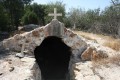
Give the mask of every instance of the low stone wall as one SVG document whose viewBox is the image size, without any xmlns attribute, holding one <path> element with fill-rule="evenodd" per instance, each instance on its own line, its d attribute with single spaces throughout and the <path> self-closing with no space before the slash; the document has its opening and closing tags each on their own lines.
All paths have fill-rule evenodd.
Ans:
<svg viewBox="0 0 120 80">
<path fill-rule="evenodd" d="M 46 26 L 40 27 L 29 32 L 24 33 L 22 34 L 18 34 L 13 37 L 10 38 L 3 41 L 2 44 L 3 47 L 8 49 L 11 50 L 20 52 L 21 51 L 23 46 L 24 46 L 24 50 L 22 51 L 28 51 L 28 54 L 32 54 L 33 55 L 34 50 L 36 46 L 39 46 L 44 39 L 45 38 L 48 36 L 56 36 L 62 38 L 62 39 L 66 45 L 67 43 L 67 45 L 72 48 L 72 52 L 74 57 L 76 57 L 75 60 L 77 57 L 77 55 L 80 55 L 87 47 L 87 45 L 83 38 L 74 33 L 70 30 L 64 27 L 63 23 L 62 23 L 57 20 L 52 20 L 51 23 L 47 24 Z"/>
<path fill-rule="evenodd" d="M 60 22 L 57 20 L 52 20 L 50 23 L 45 26 L 37 28 L 29 32 L 26 32 L 22 34 L 18 34 L 8 39 L 4 40 L 1 44 L 1 46 L 9 50 L 20 52 L 23 51 L 28 51 L 27 54 L 30 55 L 34 56 L 33 54 L 35 47 L 40 45 L 44 39 L 45 38 L 48 36 L 56 36 L 62 38 L 63 42 L 68 45 L 68 46 L 72 48 L 72 54 L 69 67 L 69 70 L 71 70 L 71 68 L 72 64 L 77 62 L 80 61 L 80 56 L 83 51 L 87 48 L 87 45 L 83 38 L 74 33 L 70 30 L 64 27 L 64 24 Z M 32 69 L 31 70 L 33 73 L 33 75 L 31 76 L 33 80 L 40 80 L 41 78 L 40 70 L 37 69 L 39 69 L 37 65 L 36 64 L 35 62 L 34 65 Z M 70 74 L 71 76 L 71 71 Z M 22 49 L 23 48 L 25 49 Z"/>
</svg>

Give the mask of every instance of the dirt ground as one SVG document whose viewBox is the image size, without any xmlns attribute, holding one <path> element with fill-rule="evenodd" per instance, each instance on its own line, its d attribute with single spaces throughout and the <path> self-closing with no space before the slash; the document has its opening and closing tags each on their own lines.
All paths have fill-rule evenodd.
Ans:
<svg viewBox="0 0 120 80">
<path fill-rule="evenodd" d="M 28 76 L 29 72 L 28 67 L 29 65 L 30 67 L 30 64 L 24 61 L 23 61 L 19 58 L 15 56 L 16 52 L 5 51 L 5 50 L 1 52 L 0 53 L 0 80 L 25 80 L 26 76 Z M 26 74 L 27 72 L 28 74 Z"/>
</svg>

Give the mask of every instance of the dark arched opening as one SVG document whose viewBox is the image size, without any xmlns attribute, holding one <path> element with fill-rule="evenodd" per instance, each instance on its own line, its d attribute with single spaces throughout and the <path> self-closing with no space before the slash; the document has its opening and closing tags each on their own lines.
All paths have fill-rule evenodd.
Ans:
<svg viewBox="0 0 120 80">
<path fill-rule="evenodd" d="M 45 38 L 41 44 L 35 48 L 34 53 L 36 60 L 36 61 L 38 64 L 41 70 L 42 78 L 43 76 L 44 80 L 65 80 L 66 76 L 66 75 L 68 72 L 69 63 L 71 54 L 71 48 L 64 43 L 61 38 L 59 38 L 54 36 L 50 36 L 46 38 Z"/>
</svg>

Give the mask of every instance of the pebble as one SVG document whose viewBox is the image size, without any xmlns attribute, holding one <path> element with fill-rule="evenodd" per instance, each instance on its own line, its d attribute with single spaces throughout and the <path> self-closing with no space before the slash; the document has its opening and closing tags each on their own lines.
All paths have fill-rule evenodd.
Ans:
<svg viewBox="0 0 120 80">
<path fill-rule="evenodd" d="M 21 58 L 25 57 L 24 56 L 24 54 L 20 53 L 18 53 L 14 56 Z"/>
<path fill-rule="evenodd" d="M 14 69 L 14 67 L 10 67 L 9 70 L 11 73 Z"/>
<path fill-rule="evenodd" d="M 0 77 L 2 74 L 4 73 L 0 73 Z"/>
</svg>

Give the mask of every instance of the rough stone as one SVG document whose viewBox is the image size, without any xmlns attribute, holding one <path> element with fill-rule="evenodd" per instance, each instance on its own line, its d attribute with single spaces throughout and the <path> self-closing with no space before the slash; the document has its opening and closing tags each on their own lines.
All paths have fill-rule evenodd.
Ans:
<svg viewBox="0 0 120 80">
<path fill-rule="evenodd" d="M 74 80 L 102 80 L 99 78 L 100 77 L 95 74 L 94 73 L 92 69 L 92 62 L 88 61 L 90 62 L 81 63 L 83 62 L 77 63 L 73 66 L 74 68 L 73 67 L 74 71 L 73 69 L 74 74 L 73 72 L 74 76 Z"/>
<path fill-rule="evenodd" d="M 118 65 L 110 64 L 109 63 L 109 67 L 103 66 L 102 66 L 99 68 L 95 68 L 95 74 L 97 74 L 102 78 L 100 79 L 107 80 L 120 80 L 120 76 L 119 71 L 120 73 L 120 67 Z"/>
<path fill-rule="evenodd" d="M 23 58 L 25 55 L 21 53 L 16 53 L 16 55 L 14 56 L 21 58 Z"/>
<path fill-rule="evenodd" d="M 87 44 L 86 43 L 83 39 L 83 38 L 79 36 L 70 30 L 64 27 L 64 24 L 60 22 L 57 20 L 52 20 L 50 23 L 43 27 L 40 27 L 33 30 L 29 32 L 26 32 L 22 34 L 18 34 L 13 37 L 10 38 L 3 41 L 2 44 L 4 47 L 5 48 L 9 48 L 11 50 L 17 51 L 21 51 L 22 49 L 23 43 L 24 45 L 24 50 L 21 52 L 28 51 L 29 51 L 28 54 L 33 54 L 33 52 L 36 46 L 40 45 L 44 38 L 48 36 L 54 36 L 61 37 L 63 41 L 66 44 L 72 48 L 72 50 L 74 50 L 74 52 L 76 52 L 75 50 L 77 50 L 80 52 L 75 53 L 72 53 L 76 55 L 83 53 L 81 52 L 87 48 Z"/>
<path fill-rule="evenodd" d="M 14 69 L 14 67 L 10 67 L 9 70 L 11 73 Z"/>
<path fill-rule="evenodd" d="M 0 72 L 0 76 L 4 73 Z"/>
<path fill-rule="evenodd" d="M 95 52 L 100 56 L 108 57 L 113 57 L 115 55 L 120 54 L 120 52 L 118 52 L 108 47 L 103 46 L 97 43 L 90 41 L 84 41 L 87 43 L 88 47 L 94 48 Z M 100 55 L 100 54 L 101 54 L 102 55 Z"/>
<path fill-rule="evenodd" d="M 96 49 L 92 47 L 89 47 L 82 53 L 81 58 L 81 59 L 86 61 L 91 60 L 96 60 L 106 58 L 108 57 L 108 55 L 102 51 L 97 51 Z"/>
<path fill-rule="evenodd" d="M 51 36 L 63 37 L 64 35 L 64 28 L 65 28 L 63 23 L 62 23 L 58 21 L 53 19 L 49 25 L 46 31 L 48 34 L 46 35 Z"/>
<path fill-rule="evenodd" d="M 2 75 L 0 75 L 0 80 L 41 80 L 41 73 L 39 68 L 37 64 L 36 63 L 34 58 L 30 58 L 26 57 L 20 59 L 13 56 L 8 58 L 12 59 L 12 64 L 9 64 L 8 61 L 2 62 L 4 61 L 0 60 L 0 73 L 4 74 Z"/>
<path fill-rule="evenodd" d="M 95 50 L 90 47 L 89 47 L 82 53 L 81 58 L 83 60 L 91 60 L 92 58 L 93 50 Z"/>
</svg>

